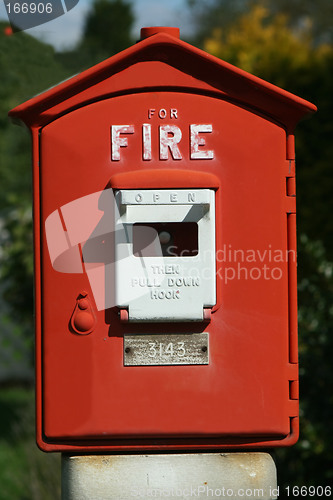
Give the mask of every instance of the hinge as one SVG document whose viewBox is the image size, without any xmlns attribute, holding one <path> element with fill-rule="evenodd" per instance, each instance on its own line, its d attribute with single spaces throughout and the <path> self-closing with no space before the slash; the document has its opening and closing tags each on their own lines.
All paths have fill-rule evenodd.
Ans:
<svg viewBox="0 0 333 500">
<path fill-rule="evenodd" d="M 299 398 L 299 393 L 298 372 L 298 364 L 292 364 L 292 363 L 288 365 L 288 371 L 289 393 L 289 400 L 292 401 L 297 401 Z"/>
<path fill-rule="evenodd" d="M 298 400 L 299 398 L 299 387 L 298 380 L 290 380 L 289 383 L 289 399 L 292 400 Z"/>
<path fill-rule="evenodd" d="M 293 134 L 289 134 L 288 136 L 287 134 L 286 150 L 286 156 L 287 160 L 295 160 L 295 138 Z"/>
<path fill-rule="evenodd" d="M 297 262 L 297 252 L 296 229 L 296 213 L 289 213 L 287 216 L 287 237 L 288 259 L 288 295 L 289 299 L 288 302 L 289 324 L 289 363 L 295 364 L 298 363 L 298 345 L 297 330 L 298 326 L 297 309 L 297 270 L 296 266 Z M 292 200 L 296 198 L 288 198 Z"/>
<path fill-rule="evenodd" d="M 296 196 L 296 192 L 295 177 L 287 177 L 286 180 L 286 193 L 288 197 L 294 197 Z"/>
<path fill-rule="evenodd" d="M 287 376 L 290 381 L 293 381 L 298 380 L 298 363 L 289 363 L 287 369 Z"/>
<path fill-rule="evenodd" d="M 295 160 L 286 160 L 284 164 L 285 166 L 285 176 L 288 177 L 295 177 Z"/>
<path fill-rule="evenodd" d="M 297 417 L 299 410 L 298 406 L 299 394 L 298 369 L 298 364 L 289 364 L 287 372 L 288 372 L 289 396 L 288 409 L 290 417 Z"/>
<path fill-rule="evenodd" d="M 296 213 L 296 201 L 295 199 L 296 195 L 295 172 L 295 160 L 287 160 L 285 163 L 286 190 L 286 202 L 285 209 L 287 214 Z"/>
<path fill-rule="evenodd" d="M 284 209 L 286 213 L 288 216 L 293 214 L 294 216 L 296 213 L 296 196 L 286 196 L 285 201 Z"/>
<path fill-rule="evenodd" d="M 288 406 L 289 411 L 288 412 L 290 417 L 298 417 L 299 413 L 299 401 L 297 400 L 291 400 L 290 398 Z"/>
</svg>

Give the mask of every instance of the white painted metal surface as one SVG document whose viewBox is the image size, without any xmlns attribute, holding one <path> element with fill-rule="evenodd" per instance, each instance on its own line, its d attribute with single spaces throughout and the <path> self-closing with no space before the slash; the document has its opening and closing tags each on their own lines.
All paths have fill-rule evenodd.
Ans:
<svg viewBox="0 0 333 500">
<path fill-rule="evenodd" d="M 217 498 L 254 498 L 264 500 L 277 499 L 277 491 L 276 468 L 272 457 L 266 453 L 223 453 L 219 454 L 146 455 L 120 455 L 62 456 L 62 500 L 124 500 L 158 498 L 174 498 L 181 499 L 198 498 L 202 499 Z"/>
<path fill-rule="evenodd" d="M 129 321 L 145 322 L 172 321 L 203 321 L 203 308 L 212 306 L 216 304 L 215 247 L 215 191 L 210 189 L 193 189 L 159 190 L 118 190 L 115 195 L 117 205 L 115 226 L 116 262 L 116 306 L 129 309 Z M 176 241 L 172 242 L 173 223 L 179 223 L 178 234 L 183 231 L 182 247 L 180 252 Z M 166 231 L 170 233 L 171 240 L 167 253 L 163 245 Z M 197 249 L 191 247 L 191 242 L 197 237 Z M 158 237 L 162 232 L 162 240 Z M 187 239 L 190 244 L 186 248 Z M 160 231 L 156 228 L 159 223 Z"/>
</svg>

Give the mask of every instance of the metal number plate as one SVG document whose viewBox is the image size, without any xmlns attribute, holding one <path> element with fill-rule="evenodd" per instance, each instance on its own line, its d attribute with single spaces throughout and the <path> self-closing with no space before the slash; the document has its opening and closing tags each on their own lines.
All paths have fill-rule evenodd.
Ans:
<svg viewBox="0 0 333 500">
<path fill-rule="evenodd" d="M 203 333 L 183 334 L 128 335 L 124 335 L 124 366 L 163 365 L 205 365 L 209 364 L 209 341 L 208 332 Z"/>
</svg>

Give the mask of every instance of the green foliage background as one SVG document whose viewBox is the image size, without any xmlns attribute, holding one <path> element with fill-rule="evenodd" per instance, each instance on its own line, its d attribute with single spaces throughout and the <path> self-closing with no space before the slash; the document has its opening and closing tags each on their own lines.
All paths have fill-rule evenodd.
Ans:
<svg viewBox="0 0 333 500">
<path fill-rule="evenodd" d="M 294 448 L 275 451 L 280 485 L 325 485 L 333 483 L 333 390 L 332 360 L 333 356 L 333 265 L 332 168 L 333 146 L 333 77 L 333 5 L 330 1 L 240 0 L 211 0 L 204 2 L 189 0 L 195 32 L 190 42 L 236 65 L 315 103 L 319 112 L 310 119 L 301 123 L 296 131 L 297 173 L 298 246 L 301 428 L 300 441 Z M 132 43 L 130 32 L 134 18 L 131 5 L 124 0 L 96 0 L 87 16 L 83 37 L 74 49 L 62 53 L 22 32 L 9 36 L 5 33 L 6 23 L 0 22 L 0 249 L 0 383 L 3 387 L 0 396 L 0 481 L 5 486 L 0 489 L 0 500 L 59 499 L 59 457 L 47 458 L 33 446 L 33 407 L 31 390 L 7 387 L 15 384 L 31 384 L 33 331 L 31 183 L 31 146 L 28 132 L 9 123 L 7 116 L 9 110 L 47 88 L 121 50 Z M 105 29 L 105 19 L 114 19 L 113 29 Z M 45 491 L 45 483 L 53 485 Z"/>
</svg>

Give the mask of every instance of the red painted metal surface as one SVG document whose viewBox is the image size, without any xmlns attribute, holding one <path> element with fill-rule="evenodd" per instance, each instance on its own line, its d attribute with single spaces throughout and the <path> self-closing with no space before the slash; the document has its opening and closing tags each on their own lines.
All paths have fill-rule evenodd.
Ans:
<svg viewBox="0 0 333 500">
<path fill-rule="evenodd" d="M 293 127 L 302 116 L 315 110 L 313 105 L 186 44 L 169 33 L 152 33 L 148 28 L 145 40 L 93 68 L 14 109 L 10 115 L 25 122 L 33 131 L 36 313 L 37 435 L 38 445 L 46 451 L 172 450 L 281 446 L 293 444 L 298 437 L 298 400 L 295 190 L 294 186 Z M 113 258 L 112 213 L 106 194 L 113 189 L 210 188 L 216 191 L 216 266 L 217 304 L 208 310 L 202 323 L 154 324 L 137 324 L 126 321 L 126 313 L 114 307 L 100 308 L 94 291 L 96 270 L 104 293 L 113 276 L 109 267 Z M 198 332 L 208 331 L 210 336 L 210 364 L 201 366 L 123 366 L 123 337 L 125 333 Z M 182 136 L 174 156 L 169 148 L 165 159 L 160 134 L 165 126 L 178 128 Z M 111 126 L 128 126 L 117 136 L 119 159 L 111 150 Z M 211 131 L 198 134 L 198 146 L 193 143 L 193 124 L 210 124 Z M 46 240 L 46 231 L 52 222 L 54 230 L 54 257 Z M 143 133 L 150 125 L 151 148 L 145 151 Z"/>
</svg>

